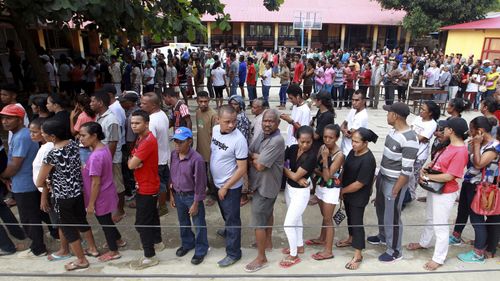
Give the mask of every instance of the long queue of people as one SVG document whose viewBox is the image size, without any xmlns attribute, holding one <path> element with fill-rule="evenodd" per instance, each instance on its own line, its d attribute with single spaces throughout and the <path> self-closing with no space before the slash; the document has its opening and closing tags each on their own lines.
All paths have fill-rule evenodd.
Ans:
<svg viewBox="0 0 500 281">
<path fill-rule="evenodd" d="M 376 174 L 377 163 L 367 144 L 377 141 L 378 136 L 368 128 L 368 112 L 366 108 L 366 94 L 361 90 L 353 91 L 346 106 L 352 107 L 343 123 L 335 125 L 335 100 L 329 91 L 321 90 L 311 97 L 318 111 L 312 120 L 310 105 L 305 102 L 304 87 L 292 83 L 286 87 L 287 100 L 292 103 L 291 115 L 270 108 L 265 96 L 252 100 L 251 109 L 255 117 L 253 124 L 245 114 L 245 98 L 232 94 L 227 105 L 219 105 L 218 113 L 209 106 L 210 94 L 204 91 L 197 92 L 196 124 L 192 124 L 189 109 L 174 87 L 167 87 L 162 93 L 146 92 L 140 96 L 133 92 L 120 93 L 115 85 L 108 84 L 91 96 L 80 94 L 71 114 L 63 94 L 52 94 L 31 105 L 36 116 L 26 128 L 27 111 L 16 101 L 16 86 L 8 85 L 1 87 L 2 103 L 7 104 L 0 113 L 2 124 L 11 134 L 1 176 L 16 202 L 24 230 L 9 224 L 8 231 L 19 240 L 30 238 L 32 244 L 20 256 L 32 258 L 46 256 L 50 260 L 77 258 L 65 265 L 66 270 L 84 269 L 91 265 L 85 256 L 97 257 L 103 262 L 121 258 L 119 249 L 128 243 L 115 226 L 124 216 L 125 196 L 135 196 L 136 224 L 144 255 L 130 264 L 132 269 L 143 269 L 160 263 L 155 253 L 165 248 L 161 235 L 159 217 L 168 212 L 167 199 L 177 210 L 182 244 L 175 252 L 180 257 L 195 249 L 190 263 L 200 264 L 209 251 L 204 206 L 217 200 L 226 228 L 216 231 L 226 242 L 226 256 L 217 263 L 221 267 L 231 266 L 242 258 L 240 208 L 252 197 L 252 224 L 255 228 L 257 257 L 243 268 L 250 273 L 268 266 L 266 249 L 272 248 L 273 207 L 280 191 L 283 187 L 287 210 L 283 224 L 289 247 L 281 250 L 285 256 L 278 264 L 286 269 L 300 263 L 305 245 L 323 245 L 323 250 L 311 255 L 314 260 L 333 259 L 333 218 L 339 203 L 343 202 L 349 227 L 349 237 L 336 243 L 336 247 L 354 247 L 353 258 L 345 264 L 346 269 L 357 270 L 362 262 L 365 243 L 386 245 L 378 259 L 382 262 L 395 262 L 403 257 L 401 209 L 407 198 L 415 199 L 415 188 L 432 182 L 442 183 L 439 190 L 427 193 L 426 226 L 419 242 L 408 244 L 407 250 L 415 250 L 431 247 L 434 235 L 436 239 L 433 258 L 423 266 L 432 271 L 444 264 L 449 245 L 461 243 L 462 224 L 470 217 L 476 236 L 473 250 L 457 257 L 464 262 L 481 262 L 495 255 L 499 237 L 498 215 L 486 216 L 476 214 L 470 207 L 477 183 L 496 183 L 499 147 L 496 115 L 500 93 L 480 101 L 483 115 L 468 123 L 459 116 L 466 102 L 460 98 L 453 99 L 448 106 L 449 119 L 437 122 L 440 108 L 431 100 L 422 104 L 419 117 L 410 124 L 406 123 L 411 111 L 406 104 L 399 102 L 386 104 L 387 122 L 392 127 L 385 139 L 383 156 Z M 302 217 L 312 194 L 319 199 L 323 227 L 318 238 L 303 240 Z M 370 199 L 374 178 L 376 192 L 375 203 L 379 230 L 377 235 L 365 237 L 363 216 Z M 88 214 L 94 215 L 103 227 L 108 252 L 100 253 L 86 218 Z M 42 221 L 62 225 L 50 233 L 60 239 L 60 248 L 50 254 L 44 242 Z M 0 230 L 1 256 L 16 253 L 16 247 L 1 226 Z M 457 226 L 451 236 L 446 225 L 459 190 L 460 198 Z M 1 203 L 2 218 L 6 223 L 18 222 L 6 205 Z M 281 120 L 288 123 L 286 138 L 282 136 L 279 127 Z M 173 128 L 174 151 L 170 151 L 169 128 Z M 197 128 L 196 149 L 194 145 L 193 126 Z M 163 103 L 170 107 L 169 115 L 162 109 Z M 84 236 L 87 247 L 83 249 L 80 233 Z M 470 151 L 464 142 L 471 136 Z M 461 190 L 458 180 L 464 178 Z M 432 161 L 425 165 L 430 153 Z"/>
</svg>

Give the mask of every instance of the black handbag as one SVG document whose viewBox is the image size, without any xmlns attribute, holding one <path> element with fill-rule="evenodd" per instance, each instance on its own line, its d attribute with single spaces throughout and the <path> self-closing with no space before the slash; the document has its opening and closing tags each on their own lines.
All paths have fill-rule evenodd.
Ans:
<svg viewBox="0 0 500 281">
<path fill-rule="evenodd" d="M 432 192 L 438 194 L 442 194 L 443 192 L 443 188 L 446 183 L 444 182 L 437 182 L 429 180 L 428 181 L 424 181 L 420 183 L 420 186 L 424 189 L 430 192 Z M 434 170 L 433 168 L 438 159 L 443 153 L 444 151 L 438 155 L 433 163 L 433 165 L 425 170 L 426 170 L 428 174 L 442 174 L 442 172 L 437 170 Z"/>
<path fill-rule="evenodd" d="M 345 213 L 342 209 L 342 200 L 339 205 L 339 208 L 335 214 L 334 213 L 333 219 L 336 224 L 336 225 L 340 225 L 342 221 L 346 218 L 346 214 Z"/>
</svg>

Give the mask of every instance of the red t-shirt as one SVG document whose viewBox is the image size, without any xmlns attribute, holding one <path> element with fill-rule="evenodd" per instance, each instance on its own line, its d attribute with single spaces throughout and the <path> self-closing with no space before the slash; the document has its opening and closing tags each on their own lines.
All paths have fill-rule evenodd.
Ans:
<svg viewBox="0 0 500 281">
<path fill-rule="evenodd" d="M 497 120 L 500 120 L 500 109 L 498 110 L 496 110 L 494 114 L 496 116 Z M 495 137 L 497 136 L 492 136 Z"/>
<path fill-rule="evenodd" d="M 134 170 L 134 175 L 138 185 L 137 193 L 143 195 L 154 195 L 159 193 L 160 181 L 158 171 L 158 146 L 157 141 L 153 134 L 150 132 L 145 138 L 138 139 L 134 149 L 132 150 L 131 155 L 139 158 L 142 162 L 142 167 L 138 168 Z"/>
<path fill-rule="evenodd" d="M 364 86 L 369 86 L 371 82 L 371 77 L 372 75 L 371 70 L 370 70 L 367 69 L 363 71 L 362 76 L 364 76 L 364 78 L 362 78 L 362 83 L 360 83 Z"/>
<path fill-rule="evenodd" d="M 459 190 L 459 186 L 456 180 L 463 177 L 464 173 L 468 160 L 468 153 L 467 146 L 456 146 L 448 145 L 444 150 L 441 156 L 438 152 L 437 157 L 439 156 L 436 163 L 432 168 L 439 171 L 452 175 L 457 178 L 446 183 L 443 188 L 443 193 L 451 193 L 455 192 Z"/>
<path fill-rule="evenodd" d="M 254 65 L 253 64 L 249 64 L 248 67 L 246 81 L 247 81 L 247 85 L 254 86 L 256 85 L 256 70 Z"/>
<path fill-rule="evenodd" d="M 302 74 L 304 71 L 304 64 L 301 62 L 300 62 L 295 65 L 295 66 L 293 82 L 296 83 L 300 83 L 300 82 L 302 78 Z"/>
<path fill-rule="evenodd" d="M 354 87 L 354 81 L 355 81 L 357 77 L 357 73 L 354 69 L 354 71 L 349 70 L 349 71 L 346 76 L 346 88 L 349 89 L 353 89 Z"/>
</svg>

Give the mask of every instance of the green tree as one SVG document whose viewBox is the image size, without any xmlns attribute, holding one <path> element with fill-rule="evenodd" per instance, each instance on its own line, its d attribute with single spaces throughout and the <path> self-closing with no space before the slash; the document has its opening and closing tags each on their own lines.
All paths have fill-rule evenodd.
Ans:
<svg viewBox="0 0 500 281">
<path fill-rule="evenodd" d="M 443 26 L 461 23 L 484 18 L 485 14 L 498 4 L 498 0 L 417 0 L 377 0 L 383 8 L 388 9 L 402 10 L 407 13 L 403 20 L 403 24 L 404 28 L 411 31 L 414 37 L 418 37 L 436 31 Z"/>
</svg>

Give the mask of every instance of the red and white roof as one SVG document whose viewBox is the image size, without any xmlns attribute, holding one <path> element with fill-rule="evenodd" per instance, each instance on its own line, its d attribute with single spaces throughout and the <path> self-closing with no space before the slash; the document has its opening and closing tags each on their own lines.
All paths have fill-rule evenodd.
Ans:
<svg viewBox="0 0 500 281">
<path fill-rule="evenodd" d="M 278 11 L 268 11 L 264 6 L 262 0 L 221 0 L 225 5 L 225 12 L 231 15 L 231 22 L 255 22 L 278 23 L 292 23 L 294 20 L 294 16 L 297 11 L 316 11 L 320 12 L 323 24 L 347 24 L 370 25 L 401 25 L 402 20 L 406 13 L 403 11 L 387 10 L 383 10 L 377 1 L 371 0 L 285 0 Z M 215 17 L 208 15 L 204 15 L 201 21 L 215 21 Z"/>
</svg>

